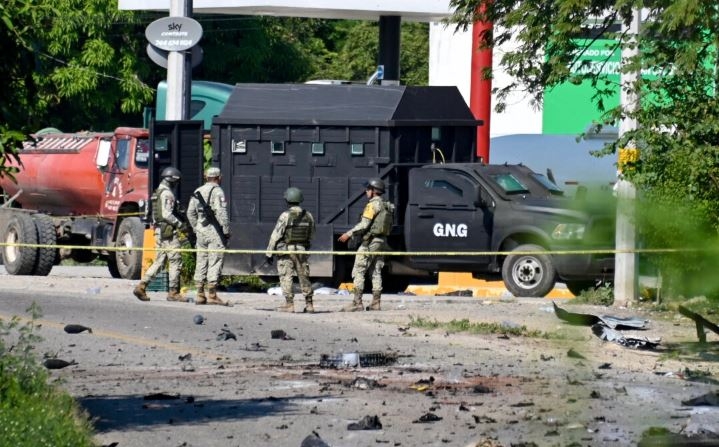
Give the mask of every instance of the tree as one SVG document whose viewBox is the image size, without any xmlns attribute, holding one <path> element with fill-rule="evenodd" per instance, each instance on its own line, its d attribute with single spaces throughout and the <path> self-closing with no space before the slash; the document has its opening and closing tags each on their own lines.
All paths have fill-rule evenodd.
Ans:
<svg viewBox="0 0 719 447">
<path fill-rule="evenodd" d="M 605 153 L 612 153 L 634 140 L 641 151 L 640 157 L 621 166 L 625 175 L 636 185 L 642 196 L 638 229 L 646 247 L 661 249 L 679 249 L 676 253 L 665 252 L 652 258 L 661 268 L 672 289 L 678 293 L 704 293 L 718 295 L 719 281 L 702 274 L 716 267 L 716 242 L 719 223 L 719 105 L 716 95 L 719 11 L 714 0 L 670 0 L 646 3 L 638 0 L 578 2 L 574 0 L 527 2 L 516 0 L 451 0 L 450 5 L 455 11 L 450 20 L 462 29 L 477 21 L 493 22 L 495 29 L 481 36 L 482 47 L 491 47 L 515 40 L 517 49 L 505 53 L 499 62 L 516 81 L 497 91 L 500 110 L 508 93 L 521 88 L 540 104 L 544 90 L 565 82 L 589 82 L 597 89 L 593 100 L 603 115 L 602 124 L 615 124 L 619 118 L 630 113 L 618 107 L 608 107 L 605 101 L 614 89 L 601 69 L 610 59 L 596 61 L 594 68 L 581 59 L 591 44 L 607 38 L 609 54 L 627 44 L 628 36 L 622 33 L 620 24 L 629 25 L 633 11 L 642 8 L 643 23 L 639 38 L 640 54 L 620 69 L 625 70 L 642 70 L 643 75 L 632 88 L 640 94 L 641 106 L 632 115 L 638 120 L 638 128 L 607 148 Z M 665 214 L 657 217 L 656 210 L 666 210 Z"/>
</svg>

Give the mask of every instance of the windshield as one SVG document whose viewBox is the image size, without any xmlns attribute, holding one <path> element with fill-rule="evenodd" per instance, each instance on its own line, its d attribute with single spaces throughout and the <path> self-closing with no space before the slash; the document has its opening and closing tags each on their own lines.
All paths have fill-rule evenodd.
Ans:
<svg viewBox="0 0 719 447">
<path fill-rule="evenodd" d="M 490 176 L 495 183 L 507 194 L 525 194 L 530 192 L 527 187 L 519 181 L 516 177 L 509 173 L 503 173 L 499 174 L 494 174 Z"/>
</svg>

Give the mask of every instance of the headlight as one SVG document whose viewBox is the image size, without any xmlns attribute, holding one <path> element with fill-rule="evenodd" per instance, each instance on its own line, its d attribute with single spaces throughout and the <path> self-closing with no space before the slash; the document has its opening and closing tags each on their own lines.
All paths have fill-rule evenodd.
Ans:
<svg viewBox="0 0 719 447">
<path fill-rule="evenodd" d="M 573 223 L 574 224 L 558 224 L 553 231 L 552 234 L 553 239 L 558 240 L 579 240 L 583 239 L 585 231 L 585 225 Z"/>
</svg>

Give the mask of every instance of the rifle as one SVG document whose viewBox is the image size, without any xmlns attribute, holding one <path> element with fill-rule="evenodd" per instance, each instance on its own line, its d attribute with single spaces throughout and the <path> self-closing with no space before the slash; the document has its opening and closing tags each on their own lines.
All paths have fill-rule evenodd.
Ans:
<svg viewBox="0 0 719 447">
<path fill-rule="evenodd" d="M 193 195 L 198 201 L 203 210 L 204 215 L 207 222 L 208 223 L 213 226 L 217 233 L 220 237 L 223 245 L 227 246 L 227 238 L 222 229 L 222 228 L 215 215 L 214 212 L 209 205 L 198 191 L 194 191 Z M 210 196 L 211 198 L 212 190 L 211 189 Z"/>
</svg>

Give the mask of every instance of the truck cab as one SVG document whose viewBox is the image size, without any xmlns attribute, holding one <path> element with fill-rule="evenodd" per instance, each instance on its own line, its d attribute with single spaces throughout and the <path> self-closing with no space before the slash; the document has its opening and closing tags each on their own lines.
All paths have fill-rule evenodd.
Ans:
<svg viewBox="0 0 719 447">
<path fill-rule="evenodd" d="M 478 277 L 501 276 L 510 292 L 517 296 L 544 296 L 552 289 L 558 279 L 567 283 L 570 288 L 581 287 L 598 278 L 611 275 L 613 271 L 613 255 L 584 254 L 609 248 L 613 240 L 613 204 L 593 204 L 566 198 L 563 191 L 545 177 L 522 165 L 487 165 L 475 163 L 433 165 L 412 169 L 409 174 L 409 195 L 404 223 L 405 246 L 408 252 L 433 253 L 426 256 L 410 256 L 408 260 L 413 268 L 438 271 L 471 271 Z"/>
</svg>

